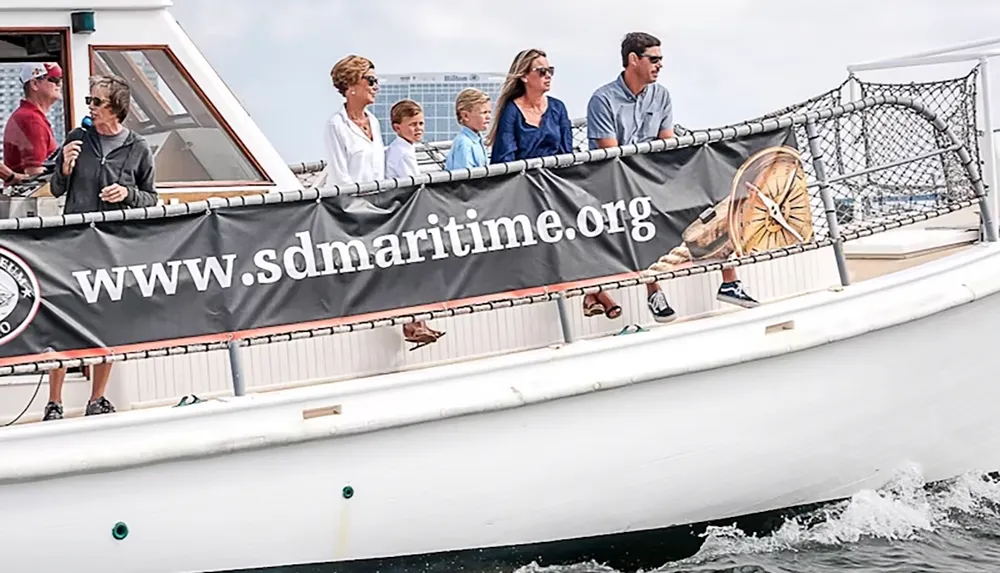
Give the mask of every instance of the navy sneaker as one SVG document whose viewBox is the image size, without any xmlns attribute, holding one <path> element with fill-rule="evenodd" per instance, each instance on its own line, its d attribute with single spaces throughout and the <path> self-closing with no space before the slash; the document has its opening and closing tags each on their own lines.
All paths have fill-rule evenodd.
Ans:
<svg viewBox="0 0 1000 573">
<path fill-rule="evenodd" d="M 746 294 L 740 281 L 726 282 L 721 285 L 717 295 L 717 300 L 746 308 L 753 308 L 759 305 L 758 301 Z"/>
<path fill-rule="evenodd" d="M 668 323 L 672 321 L 676 318 L 676 313 L 670 306 L 665 296 L 661 290 L 657 290 L 649 296 L 647 303 L 648 307 L 656 322 L 661 323 Z"/>
<path fill-rule="evenodd" d="M 111 413 L 115 412 L 115 408 L 111 402 L 102 396 L 96 400 L 89 402 L 87 406 L 85 415 L 88 416 Z"/>
<path fill-rule="evenodd" d="M 60 403 L 50 401 L 46 404 L 42 421 L 54 420 L 63 418 L 63 409 Z"/>
</svg>

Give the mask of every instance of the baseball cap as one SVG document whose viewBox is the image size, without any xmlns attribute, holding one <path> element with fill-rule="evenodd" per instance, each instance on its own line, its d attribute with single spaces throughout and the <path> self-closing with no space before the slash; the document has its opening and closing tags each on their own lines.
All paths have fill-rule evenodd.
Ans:
<svg viewBox="0 0 1000 573">
<path fill-rule="evenodd" d="M 62 78 L 62 71 L 60 65 L 53 63 L 28 63 L 22 65 L 20 76 L 22 85 L 33 79 L 37 79 L 45 77 Z"/>
</svg>

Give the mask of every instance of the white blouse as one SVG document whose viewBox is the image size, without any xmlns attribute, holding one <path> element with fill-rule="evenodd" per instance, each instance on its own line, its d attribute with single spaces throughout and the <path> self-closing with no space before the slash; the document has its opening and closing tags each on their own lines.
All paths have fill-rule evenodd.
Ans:
<svg viewBox="0 0 1000 573">
<path fill-rule="evenodd" d="M 370 122 L 373 137 L 371 141 L 358 126 L 348 118 L 346 109 L 342 107 L 331 116 L 327 123 L 324 136 L 327 156 L 325 187 L 382 180 L 384 179 L 385 150 L 378 119 L 366 109 L 365 112 Z"/>
</svg>

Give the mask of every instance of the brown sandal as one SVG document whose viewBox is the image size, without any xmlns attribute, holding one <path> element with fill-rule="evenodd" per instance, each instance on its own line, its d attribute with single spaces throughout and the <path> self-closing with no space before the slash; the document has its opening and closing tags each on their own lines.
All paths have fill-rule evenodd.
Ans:
<svg viewBox="0 0 1000 573">
<path fill-rule="evenodd" d="M 597 316 L 605 313 L 605 308 L 597 299 L 596 295 L 586 295 L 583 302 L 584 316 L 589 317 Z"/>
<path fill-rule="evenodd" d="M 610 308 L 605 310 L 606 317 L 611 320 L 617 319 L 622 315 L 622 309 L 619 305 L 615 305 Z"/>
<path fill-rule="evenodd" d="M 408 350 L 412 351 L 434 343 L 446 333 L 436 331 L 422 324 L 415 328 L 416 332 L 412 331 L 408 332 L 406 327 L 412 325 L 404 325 L 403 329 L 404 341 L 415 344 Z"/>
</svg>

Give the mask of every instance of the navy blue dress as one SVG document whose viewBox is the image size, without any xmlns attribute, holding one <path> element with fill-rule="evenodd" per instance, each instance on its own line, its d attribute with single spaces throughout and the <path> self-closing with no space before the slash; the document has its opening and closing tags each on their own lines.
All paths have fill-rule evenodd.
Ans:
<svg viewBox="0 0 1000 573">
<path fill-rule="evenodd" d="M 527 123 L 520 109 L 512 100 L 507 102 L 496 120 L 498 122 L 496 136 L 492 144 L 491 163 L 495 164 L 524 159 L 549 156 L 573 152 L 573 144 L 571 124 L 565 105 L 558 98 L 548 97 L 548 106 L 541 118 L 540 125 L 536 127 Z"/>
</svg>

